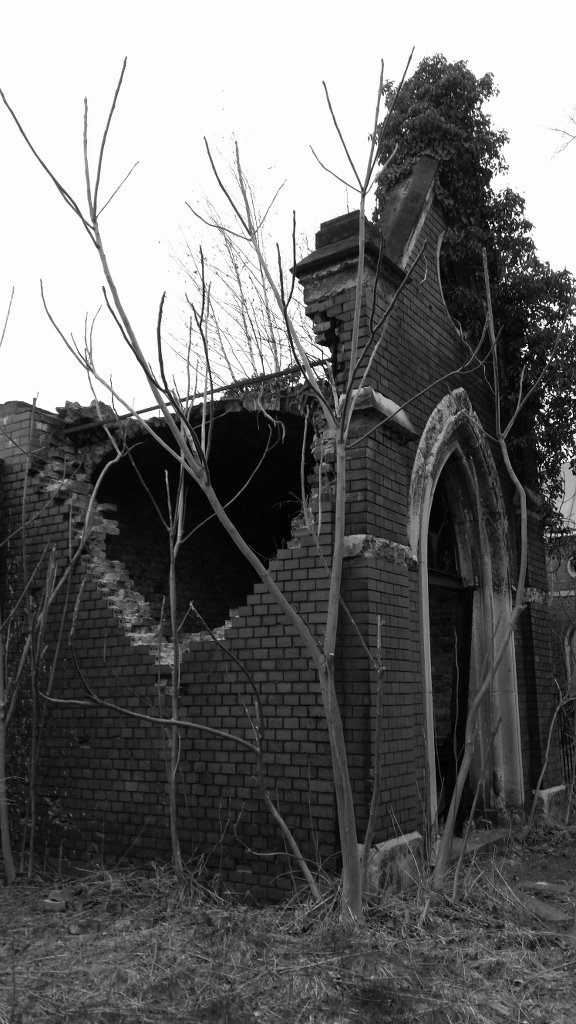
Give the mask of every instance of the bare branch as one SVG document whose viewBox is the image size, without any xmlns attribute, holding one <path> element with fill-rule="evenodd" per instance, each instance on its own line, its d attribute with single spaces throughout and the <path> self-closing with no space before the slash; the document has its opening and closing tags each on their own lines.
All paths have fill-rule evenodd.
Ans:
<svg viewBox="0 0 576 1024">
<path fill-rule="evenodd" d="M 361 193 L 361 188 L 352 184 L 344 179 L 339 175 L 324 164 L 319 157 L 312 146 L 310 145 L 311 152 L 323 170 L 332 176 L 337 180 L 341 182 L 344 186 L 357 193 Z"/>
<path fill-rule="evenodd" d="M 343 136 L 331 102 L 327 86 L 325 81 L 322 82 L 326 99 L 332 120 L 345 153 L 358 185 L 359 190 L 362 191 L 363 185 L 347 146 Z"/>
<path fill-rule="evenodd" d="M 387 124 L 395 108 L 398 97 L 406 78 L 413 56 L 415 47 L 413 47 L 410 53 L 402 76 L 399 84 L 395 92 L 392 104 L 389 109 L 382 127 L 379 137 L 378 146 L 373 158 L 372 170 L 373 170 L 379 158 L 382 147 L 384 143 Z M 389 161 L 387 161 L 383 169 L 387 166 Z M 395 153 L 397 147 L 394 150 Z"/>
<path fill-rule="evenodd" d="M 250 235 L 250 230 L 248 224 L 233 199 L 229 190 L 224 184 L 219 174 L 212 156 L 208 141 L 204 138 L 205 145 L 212 170 L 219 186 L 225 197 L 232 208 L 237 218 L 248 235 Z"/>
<path fill-rule="evenodd" d="M 101 177 L 102 167 L 107 139 L 109 130 L 116 106 L 123 80 L 127 64 L 127 58 L 124 58 L 120 75 L 109 111 L 100 146 L 93 198 L 94 213 L 98 216 L 98 195 Z M 112 195 L 105 205 L 111 201 Z M 113 196 L 119 190 L 117 189 Z"/>
<path fill-rule="evenodd" d="M 5 106 L 9 112 L 25 142 L 37 161 L 53 183 L 61 196 L 66 203 L 80 219 L 91 239 L 94 243 L 94 238 L 91 224 L 83 215 L 78 205 L 68 192 L 48 167 L 32 144 L 21 123 L 9 103 L 2 89 L 0 89 L 0 96 Z"/>
<path fill-rule="evenodd" d="M 125 176 L 100 209 L 96 211 L 96 216 L 100 217 L 103 212 L 119 192 L 137 166 L 139 165 L 139 161 L 136 161 Z"/>
<path fill-rule="evenodd" d="M 254 744 L 232 733 L 185 719 L 175 719 L 149 715 L 126 708 L 104 700 L 96 695 L 88 686 L 88 699 L 56 698 L 41 690 L 38 691 L 40 697 L 45 701 L 53 705 L 83 707 L 98 706 L 127 717 L 134 718 L 158 726 L 168 727 L 175 726 L 212 735 L 231 740 L 255 754 L 258 749 Z"/>
<path fill-rule="evenodd" d="M 261 232 L 262 226 L 263 227 L 268 215 L 272 208 L 279 194 L 283 188 L 286 183 L 285 179 L 278 187 L 275 192 L 269 204 L 260 220 L 257 225 L 257 230 Z"/>
<path fill-rule="evenodd" d="M 225 230 L 227 234 L 245 241 L 249 241 L 247 237 L 227 227 L 223 228 L 223 226 L 205 218 L 195 210 L 189 202 L 185 204 L 196 218 L 209 227 L 220 231 Z"/>
<path fill-rule="evenodd" d="M 9 302 L 2 331 L 0 335 L 0 348 L 4 341 L 5 336 L 10 316 L 15 290 L 14 285 L 12 288 Z"/>
</svg>

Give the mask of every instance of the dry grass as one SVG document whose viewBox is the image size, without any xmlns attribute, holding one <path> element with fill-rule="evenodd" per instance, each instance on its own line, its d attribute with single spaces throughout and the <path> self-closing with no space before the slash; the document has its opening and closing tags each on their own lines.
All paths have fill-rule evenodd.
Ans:
<svg viewBox="0 0 576 1024">
<path fill-rule="evenodd" d="M 385 907 L 371 906 L 364 927 L 347 930 L 338 921 L 335 893 L 327 888 L 323 906 L 295 900 L 281 907 L 259 909 L 215 896 L 192 883 L 181 892 L 168 873 L 149 878 L 100 872 L 57 892 L 68 902 L 62 910 L 42 909 L 51 887 L 43 882 L 0 889 L 0 1024 L 226 1024 L 382 1024 L 404 1022 L 412 1024 L 572 1024 L 576 1018 L 576 934 L 566 925 L 555 931 L 529 918 L 503 878 L 497 860 L 467 868 L 461 901 L 431 900 L 425 886 L 408 898 L 387 898 Z"/>
</svg>

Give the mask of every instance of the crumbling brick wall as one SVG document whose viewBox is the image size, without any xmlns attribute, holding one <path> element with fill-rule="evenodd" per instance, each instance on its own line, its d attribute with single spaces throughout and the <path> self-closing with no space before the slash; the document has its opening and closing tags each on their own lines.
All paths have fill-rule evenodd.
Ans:
<svg viewBox="0 0 576 1024">
<path fill-rule="evenodd" d="M 409 490 L 416 446 L 432 412 L 450 388 L 465 387 L 479 421 L 489 430 L 493 419 L 492 398 L 482 375 L 457 373 L 469 352 L 446 312 L 437 275 L 436 249 L 443 223 L 434 203 L 428 208 L 417 245 L 427 247 L 385 330 L 385 337 L 365 383 L 369 390 L 353 424 L 354 440 L 348 455 L 347 545 L 341 593 L 357 628 L 342 614 L 337 655 L 337 679 L 360 829 L 364 829 L 369 804 L 376 728 L 376 675 L 367 650 L 375 654 L 377 622 L 381 616 L 385 700 L 382 753 L 382 801 L 376 839 L 426 826 L 426 772 L 420 607 L 416 564 L 408 542 Z M 249 672 L 262 697 L 266 726 L 265 762 L 269 787 L 307 854 L 336 866 L 337 830 L 328 741 L 316 676 L 309 658 L 262 584 L 248 587 L 244 577 L 242 604 L 218 630 L 220 645 L 204 633 L 184 637 L 182 712 L 207 728 L 229 730 L 250 741 L 253 694 L 243 670 L 224 653 L 227 647 Z M 147 859 L 168 856 L 165 735 L 159 727 L 100 708 L 54 707 L 49 720 L 42 762 L 46 848 L 73 857 Z M 150 531 L 148 563 L 142 567 L 142 547 L 133 542 L 128 501 L 124 514 L 103 507 L 89 554 L 73 583 L 63 626 L 66 637 L 75 613 L 74 645 L 63 644 L 58 667 L 58 689 L 69 697 L 83 699 L 82 675 L 101 698 L 134 711 L 146 706 L 154 713 L 166 706 L 170 676 L 169 648 L 158 627 L 158 610 L 150 600 L 165 569 Z M 287 880 L 286 861 L 269 855 L 283 847 L 254 784 L 252 756 L 231 740 L 212 733 L 183 730 L 181 806 L 184 855 L 209 857 L 210 867 L 270 895 L 279 894 Z M 38 554 L 47 541 L 66 552 L 71 522 L 77 527 L 90 490 L 81 442 L 72 443 L 54 416 L 40 414 L 29 498 L 35 513 L 32 547 Z M 324 326 L 336 373 L 345 373 L 355 295 L 354 214 L 322 227 L 315 252 L 299 265 L 309 314 Z M 545 606 L 534 604 L 524 613 L 516 638 L 518 687 L 526 790 L 540 770 L 543 737 L 554 694 Z M 322 633 L 329 580 L 323 560 L 330 560 L 331 506 L 328 482 L 324 480 L 322 558 L 305 529 L 275 553 L 268 550 L 271 571 L 312 627 Z M 372 290 L 378 247 L 368 225 L 368 264 L 361 320 L 364 338 L 372 316 L 380 318 L 402 275 L 390 257 L 381 260 L 381 284 Z M 0 450 L 5 463 L 2 528 L 19 516 L 25 461 L 11 441 Z M 536 517 L 531 517 L 530 586 L 546 588 L 542 542 Z M 518 547 L 511 486 L 494 451 L 509 522 L 512 560 Z M 23 440 L 32 411 L 19 406 L 2 410 L 11 436 Z M 410 401 L 407 413 L 384 423 L 376 392 L 395 408 Z M 556 781 L 557 763 L 552 759 L 548 782 Z M 224 599 L 209 614 L 221 619 Z M 114 494 L 103 491 L 101 498 L 114 505 Z M 61 625 L 55 616 L 53 641 Z M 83 576 L 82 599 L 75 606 Z"/>
<path fill-rule="evenodd" d="M 189 636 L 182 666 L 182 714 L 204 726 L 252 740 L 253 693 L 242 670 L 225 653 L 228 646 L 250 674 L 261 695 L 265 721 L 264 760 L 267 784 L 310 857 L 334 858 L 336 835 L 329 752 L 315 674 L 298 640 L 282 620 L 260 583 L 218 631 L 222 647 L 205 633 Z M 166 735 L 159 727 L 100 708 L 72 705 L 52 707 L 46 727 L 41 762 L 41 833 L 46 852 L 71 858 L 150 859 L 170 857 L 166 788 Z M 67 606 L 57 606 L 52 623 L 52 644 L 60 631 L 66 637 L 59 654 L 55 696 L 85 701 L 82 679 L 101 699 L 134 711 L 168 712 L 171 642 L 161 642 L 151 609 L 121 564 L 106 557 L 106 537 L 117 528 L 108 503 L 96 508 L 92 541 L 71 586 Z M 254 758 L 230 739 L 194 731 L 182 731 L 182 833 L 184 856 L 206 856 L 211 868 L 270 896 L 284 891 L 291 879 L 283 857 L 279 866 L 269 850 L 283 850 L 282 838 L 273 826 L 254 781 Z M 49 444 L 35 444 L 28 482 L 29 554 L 35 558 L 42 543 L 57 547 L 65 563 L 71 524 L 85 506 L 87 489 L 81 456 L 92 467 L 90 452 L 77 453 L 56 418 L 21 406 L 6 413 L 8 455 L 15 450 L 33 415 Z M 319 554 L 306 534 L 279 551 L 270 566 L 312 625 L 323 619 L 329 580 Z M 28 444 L 22 444 L 21 458 L 9 459 L 13 490 L 3 486 L 4 505 L 10 506 L 11 516 L 2 518 L 5 529 L 20 516 Z M 74 619 L 73 645 L 66 642 Z M 329 543 L 323 547 L 322 558 L 329 557 Z"/>
<path fill-rule="evenodd" d="M 70 857 L 100 856 L 151 859 L 170 856 L 165 779 L 165 735 L 156 727 L 97 709 L 60 708 L 52 721 L 42 772 L 44 787 L 53 800 L 57 793 L 71 817 L 69 830 L 58 836 Z M 244 607 L 238 610 L 222 639 L 251 674 L 264 708 L 266 778 L 282 809 L 310 856 L 318 849 L 324 860 L 334 856 L 336 838 L 329 752 L 315 673 L 292 630 L 282 623 L 262 585 L 258 585 Z M 263 854 L 283 846 L 254 783 L 254 759 L 233 741 L 195 731 L 182 730 L 182 839 L 185 856 L 209 855 L 209 866 L 233 880 L 249 881 L 254 892 L 281 893 L 282 881 L 275 891 L 270 879 L 281 869 Z M 74 648 L 78 665 L 99 697 L 137 711 L 158 696 L 158 708 L 168 711 L 166 668 L 157 667 L 151 647 L 134 648 L 120 631 L 94 580 L 87 585 L 78 615 Z M 253 694 L 243 672 L 212 639 L 197 637 L 182 665 L 182 715 L 210 728 L 225 730 L 249 740 L 253 737 L 248 715 L 253 712 Z M 311 622 L 322 617 L 327 596 L 327 579 L 307 536 L 300 543 L 281 552 L 272 567 L 279 577 L 290 575 L 285 584 Z M 60 682 L 67 694 L 82 697 L 70 651 L 65 653 L 60 664 Z"/>
</svg>

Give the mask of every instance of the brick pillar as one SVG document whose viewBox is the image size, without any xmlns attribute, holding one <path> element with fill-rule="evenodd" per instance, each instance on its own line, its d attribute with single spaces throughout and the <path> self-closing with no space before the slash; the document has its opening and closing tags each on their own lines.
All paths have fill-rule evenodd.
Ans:
<svg viewBox="0 0 576 1024">
<path fill-rule="evenodd" d="M 22 523 L 23 505 L 27 488 L 27 502 L 31 506 L 29 516 L 36 512 L 38 501 L 34 485 L 26 479 L 27 471 L 31 470 L 33 461 L 43 450 L 49 421 L 56 418 L 24 402 L 12 401 L 0 405 L 0 461 L 2 465 L 2 475 L 0 497 L 0 541 L 4 541 L 0 553 L 0 601 L 6 615 L 21 589 L 20 558 L 22 542 L 21 534 L 18 530 Z"/>
<path fill-rule="evenodd" d="M 384 749 L 382 759 L 382 806 L 377 839 L 393 834 L 398 827 L 406 831 L 423 825 L 418 796 L 422 758 L 421 696 L 419 682 L 419 638 L 415 626 L 416 577 L 406 542 L 407 497 L 412 461 L 410 446 L 416 435 L 408 417 L 391 396 L 397 383 L 390 376 L 390 342 L 394 340 L 394 323 L 390 324 L 365 381 L 359 372 L 356 383 L 362 385 L 350 435 L 347 465 L 347 546 L 341 594 L 363 638 L 341 612 L 338 660 L 338 687 L 360 830 L 366 821 L 370 799 L 376 719 L 376 674 L 364 644 L 375 656 L 378 615 L 383 621 L 382 655 L 385 665 Z M 342 392 L 348 374 L 358 266 L 358 213 L 352 213 L 323 224 L 316 237 L 316 249 L 294 269 L 303 286 L 307 314 L 312 320 L 318 341 L 330 351 L 333 374 Z M 360 316 L 359 348 L 370 342 L 371 327 L 380 321 L 403 275 L 399 269 L 381 250 L 379 231 L 366 221 L 365 263 Z"/>
</svg>

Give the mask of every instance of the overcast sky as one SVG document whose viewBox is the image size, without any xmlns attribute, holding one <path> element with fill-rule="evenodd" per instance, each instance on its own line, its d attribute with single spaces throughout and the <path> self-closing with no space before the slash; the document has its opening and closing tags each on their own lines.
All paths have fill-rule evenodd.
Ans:
<svg viewBox="0 0 576 1024">
<path fill-rule="evenodd" d="M 387 78 L 398 79 L 413 45 L 415 67 L 421 58 L 441 51 L 449 59 L 465 59 L 477 76 L 492 70 L 501 92 L 491 109 L 495 125 L 510 134 L 508 183 L 525 196 L 541 257 L 576 271 L 576 204 L 574 200 L 576 145 L 556 156 L 559 138 L 551 129 L 565 127 L 576 102 L 574 5 L 556 0 L 533 8 L 503 0 L 473 6 L 451 2 L 395 4 L 365 0 L 360 4 L 293 0 L 289 3 L 163 0 L 162 4 L 126 0 L 19 2 L 3 6 L 0 48 L 0 83 L 38 149 L 72 194 L 82 202 L 82 123 L 84 95 L 88 96 L 94 139 L 102 125 L 124 56 L 128 57 L 127 74 L 110 140 L 104 188 L 112 192 L 136 160 L 139 166 L 102 217 L 102 230 L 122 293 L 146 347 L 153 343 L 158 300 L 166 288 L 174 311 L 183 286 L 172 257 L 181 253 L 184 235 L 193 244 L 199 228 L 184 205 L 208 193 L 217 200 L 203 148 L 203 135 L 228 159 L 237 138 L 263 207 L 286 178 L 272 228 L 288 249 L 292 207 L 297 211 L 299 230 L 312 240 L 319 223 L 355 207 L 354 199 L 314 163 L 309 144 L 335 169 L 345 169 L 325 105 L 321 82 L 325 78 L 352 152 L 364 163 L 381 57 Z M 50 306 L 65 332 L 81 337 L 85 313 L 93 314 L 101 302 L 99 267 L 89 239 L 34 162 L 5 110 L 0 110 L 0 317 L 15 286 L 14 306 L 0 360 L 0 401 L 37 399 L 42 408 L 55 408 L 67 399 L 88 402 L 91 397 L 86 381 L 47 321 L 40 302 L 39 281 L 42 277 Z M 128 398 L 147 405 L 149 396 L 104 314 L 97 335 L 99 364 Z"/>
</svg>

